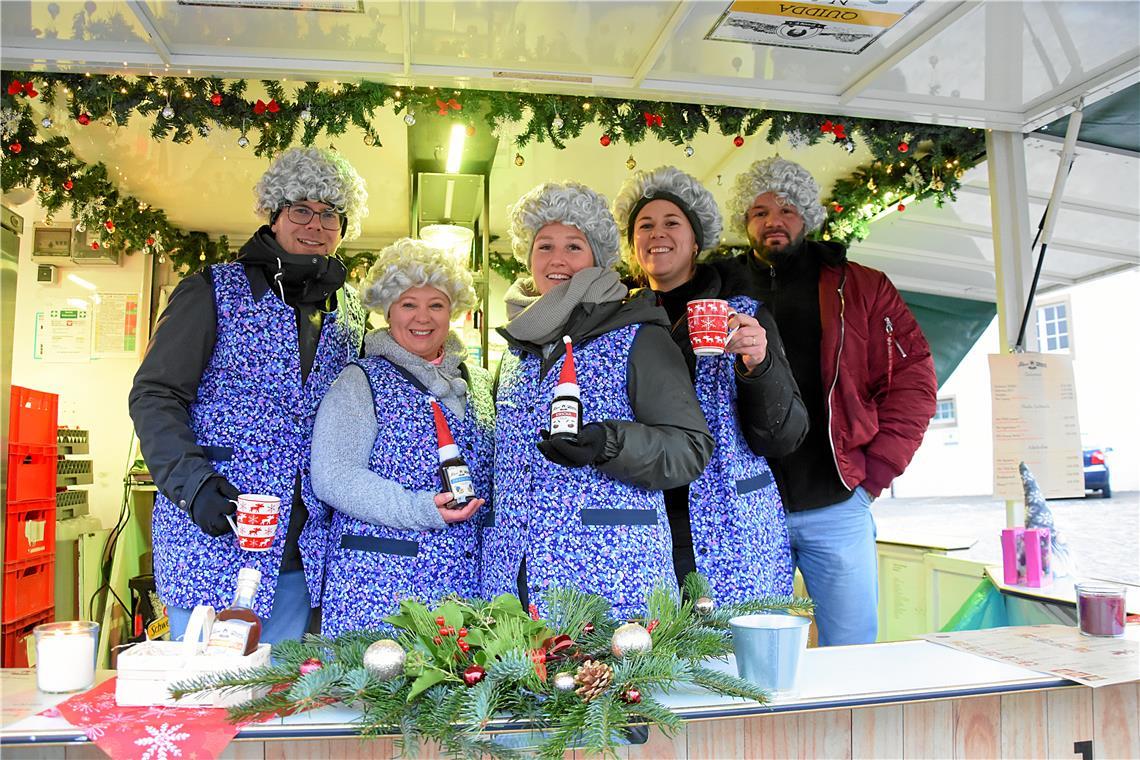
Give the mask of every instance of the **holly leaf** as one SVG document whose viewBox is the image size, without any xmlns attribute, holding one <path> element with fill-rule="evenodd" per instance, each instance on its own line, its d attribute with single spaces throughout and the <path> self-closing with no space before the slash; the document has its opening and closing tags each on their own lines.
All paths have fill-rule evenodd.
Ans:
<svg viewBox="0 0 1140 760">
<path fill-rule="evenodd" d="M 449 678 L 449 674 L 446 672 L 437 668 L 429 666 L 413 683 L 408 696 L 409 703 L 417 696 L 431 687 Z"/>
</svg>

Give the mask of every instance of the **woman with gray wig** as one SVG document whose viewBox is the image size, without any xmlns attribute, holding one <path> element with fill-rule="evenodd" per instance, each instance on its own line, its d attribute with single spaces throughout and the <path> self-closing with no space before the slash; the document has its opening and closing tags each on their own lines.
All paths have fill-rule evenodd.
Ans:
<svg viewBox="0 0 1140 760">
<path fill-rule="evenodd" d="M 484 529 L 483 574 L 485 596 L 517 591 L 523 602 L 545 611 L 545 594 L 551 587 L 567 585 L 608 598 L 617 617 L 645 615 L 647 594 L 658 584 L 676 587 L 662 489 L 684 485 L 698 476 L 710 457 L 712 441 L 678 351 L 668 335 L 666 318 L 650 296 L 631 298 L 612 268 L 618 257 L 618 231 L 603 197 L 583 185 L 546 183 L 525 194 L 511 210 L 510 232 L 515 256 L 528 266 L 528 274 L 515 282 L 505 295 L 509 322 L 499 330 L 510 346 L 501 363 L 496 398 L 495 513 Z M 575 436 L 549 436 L 550 404 L 567 361 L 564 336 L 570 338 L 584 422 Z"/>
<path fill-rule="evenodd" d="M 351 630 L 377 628 L 398 609 L 399 599 L 416 597 L 431 605 L 450 592 L 470 597 L 480 594 L 479 551 L 483 497 L 457 504 L 454 493 L 440 491 L 440 454 L 449 434 L 468 466 L 477 497 L 490 494 L 493 410 L 489 376 L 483 368 L 466 363 L 466 350 L 449 322 L 476 304 L 471 276 L 457 258 L 423 241 L 404 238 L 385 248 L 369 271 L 363 302 L 384 317 L 388 325 L 365 336 L 364 357 L 345 368 L 321 403 L 314 431 L 312 461 L 314 493 L 332 509 L 323 603 L 322 633 L 332 636 Z"/>
<path fill-rule="evenodd" d="M 714 196 L 693 177 L 676 168 L 667 166 L 633 175 L 623 185 L 614 202 L 614 213 L 623 237 L 625 258 L 669 316 L 673 340 L 683 353 L 696 394 L 716 443 L 711 461 L 696 481 L 664 492 L 673 541 L 673 564 L 679 580 L 696 569 L 707 578 L 717 601 L 728 604 L 771 595 L 791 595 L 793 575 L 788 532 L 779 493 L 765 456 L 785 454 L 799 445 L 807 431 L 807 414 L 782 348 L 772 314 L 755 300 L 726 292 L 717 269 L 696 260 L 699 252 L 717 247 L 722 225 Z M 690 340 L 686 306 L 693 300 L 726 298 L 735 313 L 729 320 L 735 331 L 721 356 L 695 356 Z"/>
</svg>

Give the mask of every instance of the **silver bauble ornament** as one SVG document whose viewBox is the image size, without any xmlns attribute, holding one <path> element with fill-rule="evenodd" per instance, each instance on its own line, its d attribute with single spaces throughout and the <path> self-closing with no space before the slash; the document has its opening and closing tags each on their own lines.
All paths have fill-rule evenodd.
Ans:
<svg viewBox="0 0 1140 760">
<path fill-rule="evenodd" d="M 86 229 L 85 225 L 81 222 L 77 223 L 75 227 L 76 231 L 81 233 L 86 231 Z"/>
<path fill-rule="evenodd" d="M 238 139 L 237 142 L 238 147 L 245 148 L 249 145 L 250 141 L 245 135 L 241 135 Z"/>
<path fill-rule="evenodd" d="M 685 157 L 692 157 L 695 152 L 694 148 L 690 145 L 686 145 L 683 150 Z"/>
<path fill-rule="evenodd" d="M 310 109 L 307 108 L 301 111 L 300 116 L 301 120 L 305 122 L 309 122 L 313 120 L 313 115 Z"/>
<path fill-rule="evenodd" d="M 33 157 L 28 160 L 29 165 L 34 167 L 34 166 L 38 165 L 39 161 L 38 157 Z"/>
<path fill-rule="evenodd" d="M 616 629 L 611 640 L 611 650 L 615 656 L 622 657 L 635 653 L 646 653 L 652 649 L 652 641 L 651 636 L 647 629 L 638 623 L 628 623 Z"/>
<path fill-rule="evenodd" d="M 694 604 L 694 610 L 701 615 L 709 615 L 715 608 L 715 603 L 711 598 L 704 596 L 697 598 Z"/>
<path fill-rule="evenodd" d="M 174 109 L 170 105 L 166 105 L 161 111 L 161 115 L 166 119 L 170 119 L 174 118 L 175 114 Z"/>
<path fill-rule="evenodd" d="M 557 116 L 552 120 L 551 125 L 554 130 L 560 130 L 564 125 L 564 121 L 559 117 Z"/>
<path fill-rule="evenodd" d="M 573 674 L 568 672 L 562 672 L 555 675 L 553 681 L 553 685 L 556 691 L 563 693 L 570 693 L 574 691 L 576 687 L 575 679 Z"/>
<path fill-rule="evenodd" d="M 387 681 L 403 674 L 406 657 L 405 651 L 394 640 L 382 639 L 371 644 L 364 653 L 363 664 L 370 674 L 381 681 Z"/>
<path fill-rule="evenodd" d="M 416 119 L 414 113 L 408 112 L 403 118 L 406 125 L 410 126 L 414 126 L 416 123 Z"/>
<path fill-rule="evenodd" d="M 41 126 L 46 129 L 50 129 L 53 125 L 52 119 L 48 117 L 44 117 L 41 121 Z"/>
<path fill-rule="evenodd" d="M 201 137 L 208 137 L 210 133 L 210 128 L 207 124 L 203 124 L 198 126 L 198 132 Z"/>
</svg>

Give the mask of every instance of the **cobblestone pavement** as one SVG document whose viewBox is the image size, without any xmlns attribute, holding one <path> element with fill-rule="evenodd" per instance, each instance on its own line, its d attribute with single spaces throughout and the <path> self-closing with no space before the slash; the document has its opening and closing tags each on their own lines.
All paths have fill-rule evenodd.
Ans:
<svg viewBox="0 0 1140 760">
<path fill-rule="evenodd" d="M 1077 578 L 1095 577 L 1140 585 L 1140 492 L 1118 492 L 1109 500 L 1093 494 L 1083 499 L 1049 500 L 1056 526 L 1075 559 Z M 884 496 L 874 503 L 873 512 L 880 535 L 934 538 L 951 538 L 977 542 L 960 556 L 1001 564 L 1000 532 L 1005 526 L 1005 502 L 986 496 L 903 498 Z M 1023 517 L 1024 506 L 1018 505 L 1019 522 Z"/>
</svg>

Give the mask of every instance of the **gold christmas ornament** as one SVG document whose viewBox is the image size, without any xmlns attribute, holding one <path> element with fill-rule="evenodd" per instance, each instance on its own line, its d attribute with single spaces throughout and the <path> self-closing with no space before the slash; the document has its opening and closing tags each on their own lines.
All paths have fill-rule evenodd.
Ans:
<svg viewBox="0 0 1140 760">
<path fill-rule="evenodd" d="M 616 629 L 611 640 L 611 650 L 616 657 L 624 657 L 633 653 L 642 653 L 649 652 L 652 648 L 652 639 L 647 629 L 638 623 L 628 623 Z"/>
<path fill-rule="evenodd" d="M 521 153 L 516 153 L 514 160 L 514 164 L 520 167 L 525 164 L 525 160 Z"/>
<path fill-rule="evenodd" d="M 555 675 L 553 681 L 553 685 L 556 691 L 563 693 L 568 693 L 574 691 L 576 687 L 576 683 L 575 676 L 568 672 L 562 672 Z"/>
<path fill-rule="evenodd" d="M 694 610 L 701 615 L 709 615 L 715 608 L 715 602 L 710 598 L 706 596 L 702 596 L 697 599 L 694 604 Z"/>
<path fill-rule="evenodd" d="M 371 644 L 365 652 L 363 659 L 363 666 L 375 677 L 381 681 L 387 681 L 403 674 L 406 657 L 405 651 L 394 641 L 387 639 L 381 639 Z"/>
<path fill-rule="evenodd" d="M 626 162 L 627 169 L 631 171 L 635 169 L 637 165 L 637 163 L 631 153 Z"/>
<path fill-rule="evenodd" d="M 574 677 L 574 681 L 578 686 L 576 692 L 584 701 L 588 702 L 604 693 L 613 681 L 613 668 L 607 664 L 587 659 L 578 669 L 577 673 Z"/>
</svg>

